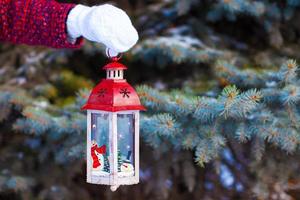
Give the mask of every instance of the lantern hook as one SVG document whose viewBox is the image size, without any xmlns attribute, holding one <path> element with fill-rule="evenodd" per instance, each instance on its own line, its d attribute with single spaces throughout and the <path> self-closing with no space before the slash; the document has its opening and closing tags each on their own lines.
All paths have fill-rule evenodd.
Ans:
<svg viewBox="0 0 300 200">
<path fill-rule="evenodd" d="M 111 57 L 110 50 L 109 48 L 106 48 L 106 56 L 113 61 L 117 61 L 121 59 L 123 54 L 121 53 L 116 54 L 118 55 L 112 56 Z M 113 52 L 115 53 L 114 50 Z"/>
</svg>

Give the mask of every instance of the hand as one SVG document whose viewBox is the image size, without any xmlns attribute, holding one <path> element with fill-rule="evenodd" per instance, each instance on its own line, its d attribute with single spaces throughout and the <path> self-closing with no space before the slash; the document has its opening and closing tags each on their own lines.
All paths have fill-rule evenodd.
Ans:
<svg viewBox="0 0 300 200">
<path fill-rule="evenodd" d="M 105 5 L 89 7 L 81 5 L 77 5 L 71 10 L 67 19 L 67 30 L 70 37 L 75 39 L 82 36 L 91 41 L 97 42 L 105 44 L 107 48 L 111 49 L 110 53 L 113 57 L 114 55 L 120 52 L 124 52 L 128 50 L 135 45 L 138 39 L 138 34 L 136 30 L 132 24 L 130 19 L 126 13 L 122 10 L 109 4 L 105 4 Z"/>
</svg>

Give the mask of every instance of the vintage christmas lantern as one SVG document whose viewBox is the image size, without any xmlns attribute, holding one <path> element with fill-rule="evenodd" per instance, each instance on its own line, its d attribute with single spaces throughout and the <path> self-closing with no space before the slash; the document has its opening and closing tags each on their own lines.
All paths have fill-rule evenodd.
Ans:
<svg viewBox="0 0 300 200">
<path fill-rule="evenodd" d="M 121 185 L 126 185 L 137 184 L 139 181 L 139 110 L 146 110 L 141 104 L 138 96 L 133 87 L 129 85 L 123 77 L 124 71 L 128 68 L 117 61 L 120 59 L 112 56 L 111 62 L 103 67 L 106 72 L 106 79 L 103 79 L 92 91 L 87 102 L 81 109 L 87 110 L 87 183 L 98 184 L 111 185 L 111 190 L 114 191 Z"/>
</svg>

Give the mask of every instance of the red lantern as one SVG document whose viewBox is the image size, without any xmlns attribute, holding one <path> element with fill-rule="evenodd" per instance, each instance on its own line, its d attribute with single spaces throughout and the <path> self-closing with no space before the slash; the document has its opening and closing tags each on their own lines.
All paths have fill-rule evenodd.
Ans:
<svg viewBox="0 0 300 200">
<path fill-rule="evenodd" d="M 117 61 L 120 58 L 112 57 L 110 63 L 104 66 L 103 69 L 106 70 L 107 77 L 100 82 L 92 91 L 87 102 L 81 109 L 87 110 L 87 183 L 98 184 L 111 185 L 111 190 L 114 191 L 121 185 L 126 185 L 137 184 L 139 181 L 139 110 L 146 110 L 141 104 L 138 95 L 134 89 L 123 77 L 124 71 L 128 68 Z"/>
</svg>

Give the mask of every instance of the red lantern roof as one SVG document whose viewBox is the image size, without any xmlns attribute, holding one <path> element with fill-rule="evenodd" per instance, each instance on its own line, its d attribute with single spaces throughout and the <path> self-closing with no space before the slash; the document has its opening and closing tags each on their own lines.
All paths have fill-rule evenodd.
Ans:
<svg viewBox="0 0 300 200">
<path fill-rule="evenodd" d="M 90 95 L 86 104 L 81 108 L 84 110 L 90 109 L 91 110 L 98 110 L 114 112 L 118 111 L 133 110 L 146 110 L 141 104 L 138 95 L 132 86 L 124 79 L 103 79 L 92 91 Z M 102 68 L 108 70 L 117 70 L 128 69 L 122 64 L 115 61 L 113 61 Z"/>
<path fill-rule="evenodd" d="M 126 66 L 118 62 L 114 62 L 116 61 L 109 63 L 102 68 L 105 70 L 110 70 L 114 69 L 119 70 L 126 70 L 127 68 Z"/>
</svg>

